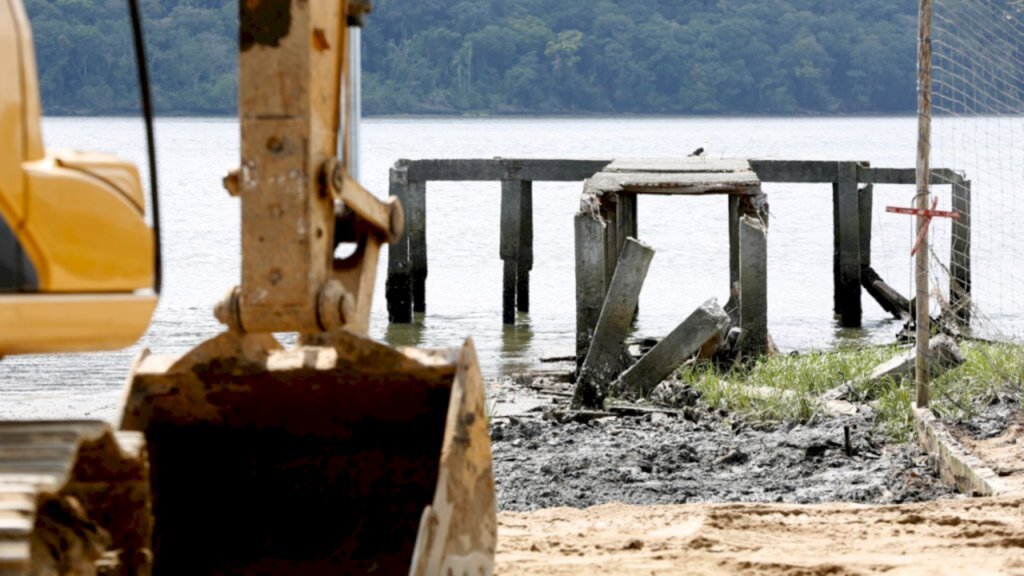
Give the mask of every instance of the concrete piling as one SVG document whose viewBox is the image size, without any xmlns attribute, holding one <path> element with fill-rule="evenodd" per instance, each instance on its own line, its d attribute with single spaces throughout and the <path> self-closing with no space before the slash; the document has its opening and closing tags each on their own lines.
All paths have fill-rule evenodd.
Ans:
<svg viewBox="0 0 1024 576">
<path fill-rule="evenodd" d="M 859 190 L 858 194 L 859 227 L 859 238 L 860 266 L 862 270 L 871 266 L 872 213 L 873 209 L 873 184 L 867 184 Z"/>
<path fill-rule="evenodd" d="M 517 304 L 517 292 L 529 292 L 529 272 L 532 267 L 532 182 L 517 180 L 502 180 L 499 254 L 504 263 L 503 274 L 503 323 L 514 324 Z M 526 294 L 524 303 L 528 312 L 529 298 Z"/>
<path fill-rule="evenodd" d="M 600 408 L 610 384 L 623 370 L 621 359 L 625 340 L 628 334 L 641 290 L 655 250 L 632 238 L 626 239 L 613 277 L 604 300 L 599 318 L 579 375 L 573 400 L 573 407 Z"/>
<path fill-rule="evenodd" d="M 423 313 L 426 309 L 426 303 L 425 284 L 428 273 L 426 231 L 426 181 L 409 181 L 407 189 L 408 199 L 405 211 L 406 223 L 409 239 L 409 252 L 412 288 L 413 308 L 414 312 Z"/>
<path fill-rule="evenodd" d="M 647 397 L 656 386 L 671 375 L 671 373 L 697 352 L 701 346 L 731 322 L 728 315 L 715 299 L 710 299 L 700 306 L 681 323 L 667 336 L 657 344 L 634 365 L 625 371 L 614 384 L 614 388 L 629 396 L 636 397 Z"/>
<path fill-rule="evenodd" d="M 575 217 L 574 224 L 575 232 L 576 330 L 576 347 L 577 371 L 581 368 L 601 312 L 607 288 L 605 277 L 605 251 L 604 232 L 606 224 L 594 215 L 586 212 L 579 212 Z"/>
<path fill-rule="evenodd" d="M 520 201 L 520 243 L 517 264 L 516 306 L 518 311 L 526 313 L 530 312 L 530 274 L 532 270 L 534 261 L 533 248 L 533 199 L 532 182 L 528 181 L 521 182 Z"/>
<path fill-rule="evenodd" d="M 950 304 L 960 323 L 965 326 L 969 326 L 971 321 L 971 181 L 959 180 L 952 185 L 952 209 L 960 214 L 959 219 L 952 220 L 951 235 L 950 280 Z"/>
<path fill-rule="evenodd" d="M 860 255 L 860 197 L 858 185 L 858 164 L 851 162 L 839 162 L 837 168 L 837 179 L 833 186 L 834 212 L 834 229 L 837 233 L 835 244 L 837 249 L 834 257 L 836 284 L 836 310 L 840 317 L 840 322 L 843 327 L 860 327 L 862 320 L 860 271 L 861 266 Z"/>
<path fill-rule="evenodd" d="M 767 230 L 760 219 L 744 215 L 740 220 L 739 231 L 740 253 L 740 326 L 744 334 L 742 345 L 744 353 L 754 356 L 762 355 L 768 351 L 767 308 Z"/>
<path fill-rule="evenodd" d="M 407 226 L 401 238 L 395 243 L 389 246 L 388 253 L 388 272 L 385 289 L 389 319 L 390 323 L 408 323 L 412 322 L 413 306 L 411 267 L 409 253 L 409 235 Z M 407 205 L 409 196 L 408 189 L 408 169 L 405 165 L 397 165 L 390 170 L 389 179 L 389 194 L 398 198 L 403 205 Z"/>
</svg>

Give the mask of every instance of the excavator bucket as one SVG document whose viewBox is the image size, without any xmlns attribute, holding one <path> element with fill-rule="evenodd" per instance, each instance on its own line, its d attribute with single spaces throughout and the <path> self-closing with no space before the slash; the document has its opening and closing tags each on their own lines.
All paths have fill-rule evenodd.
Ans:
<svg viewBox="0 0 1024 576">
<path fill-rule="evenodd" d="M 208 341 L 181 358 L 142 354 L 134 367 L 122 427 L 146 434 L 153 493 L 155 574 L 417 574 L 491 574 L 496 537 L 495 495 L 482 379 L 471 339 L 460 349 L 434 351 L 392 348 L 346 331 L 334 335 L 332 346 L 306 346 L 284 351 L 270 336 L 228 332 Z"/>
</svg>

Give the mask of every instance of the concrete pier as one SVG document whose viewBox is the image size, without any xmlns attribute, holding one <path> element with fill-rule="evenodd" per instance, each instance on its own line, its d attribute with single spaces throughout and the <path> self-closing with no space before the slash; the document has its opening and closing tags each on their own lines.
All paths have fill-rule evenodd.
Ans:
<svg viewBox="0 0 1024 576">
<path fill-rule="evenodd" d="M 388 311 L 391 322 L 406 323 L 412 320 L 413 310 L 425 312 L 427 267 L 425 200 L 427 181 L 489 181 L 502 183 L 502 247 L 503 272 L 502 321 L 515 322 L 515 312 L 530 311 L 530 272 L 533 267 L 533 181 L 583 181 L 604 171 L 621 180 L 627 173 L 647 173 L 641 180 L 628 184 L 593 206 L 605 226 L 601 238 L 604 243 L 603 284 L 609 284 L 625 237 L 638 237 L 637 200 L 639 194 L 726 194 L 728 198 L 730 297 L 724 308 L 738 323 L 739 245 L 739 217 L 759 213 L 742 199 L 749 194 L 726 192 L 727 182 L 740 161 L 758 182 L 832 184 L 834 216 L 834 309 L 842 326 L 861 325 L 861 270 L 871 264 L 872 184 L 915 185 L 915 169 L 871 168 L 866 162 L 846 161 L 738 160 L 699 159 L 704 168 L 716 172 L 699 191 L 694 180 L 672 183 L 665 177 L 687 159 L 652 160 L 644 159 L 609 160 L 605 159 L 490 159 L 398 160 L 391 171 L 390 190 L 406 206 L 407 236 L 389 249 L 387 288 Z M 962 322 L 970 321 L 970 182 L 949 169 L 933 169 L 932 185 L 953 185 L 953 208 L 962 214 L 961 220 L 953 222 L 950 291 L 950 301 Z M 586 321 L 587 313 L 580 313 L 577 328 L 593 327 L 597 320 Z M 517 194 L 519 202 L 517 211 L 512 197 Z"/>
</svg>

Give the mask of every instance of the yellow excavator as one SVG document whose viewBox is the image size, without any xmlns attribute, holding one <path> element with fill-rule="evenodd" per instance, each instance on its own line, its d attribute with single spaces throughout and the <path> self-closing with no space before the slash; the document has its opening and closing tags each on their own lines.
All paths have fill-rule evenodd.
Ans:
<svg viewBox="0 0 1024 576">
<path fill-rule="evenodd" d="M 0 422 L 0 575 L 405 574 L 491 574 L 496 539 L 495 497 L 483 383 L 471 340 L 450 350 L 394 349 L 366 337 L 379 250 L 384 243 L 404 241 L 402 209 L 397 200 L 379 201 L 353 177 L 357 123 L 358 31 L 371 7 L 367 0 L 240 0 L 239 111 L 242 159 L 222 184 L 241 201 L 242 279 L 214 309 L 225 330 L 179 358 L 141 353 L 132 367 L 121 422 Z M 145 222 L 146 203 L 138 171 L 133 165 L 108 155 L 45 150 L 40 131 L 41 109 L 30 28 L 21 0 L 0 0 L 0 355 L 116 349 L 135 343 L 148 327 L 160 292 L 159 222 L 151 108 L 138 6 L 129 0 L 149 144 L 152 228 Z M 298 346 L 285 350 L 272 334 L 298 333 Z"/>
</svg>

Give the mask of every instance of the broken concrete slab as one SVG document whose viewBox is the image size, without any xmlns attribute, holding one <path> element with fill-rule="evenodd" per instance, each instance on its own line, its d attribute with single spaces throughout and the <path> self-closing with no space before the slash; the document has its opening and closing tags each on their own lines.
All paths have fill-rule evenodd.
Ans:
<svg viewBox="0 0 1024 576">
<path fill-rule="evenodd" d="M 870 385 L 888 379 L 899 385 L 906 381 L 915 379 L 916 348 L 911 348 L 888 361 L 874 368 L 870 374 L 861 380 L 846 382 L 823 393 L 819 399 L 829 413 L 840 414 L 849 410 L 847 399 L 854 386 L 860 382 Z M 965 361 L 955 340 L 948 335 L 940 334 L 929 340 L 929 363 L 931 377 L 936 377 L 963 364 Z"/>
<path fill-rule="evenodd" d="M 936 377 L 963 364 L 965 361 L 955 340 L 948 335 L 940 334 L 932 338 L 929 342 L 929 371 L 932 377 Z M 877 382 L 888 378 L 900 384 L 903 380 L 914 378 L 917 351 L 915 347 L 907 353 L 902 354 L 878 366 L 873 370 L 868 378 L 869 382 Z"/>
<path fill-rule="evenodd" d="M 715 299 L 710 299 L 699 307 L 667 336 L 645 355 L 633 366 L 622 374 L 614 385 L 614 389 L 628 396 L 648 396 L 652 390 L 697 351 L 714 333 L 719 331 L 730 322 L 728 315 Z"/>
<path fill-rule="evenodd" d="M 572 407 L 600 408 L 603 403 L 609 385 L 623 369 L 623 351 L 643 284 L 655 250 L 630 237 L 625 243 L 611 282 L 578 379 Z"/>
</svg>

